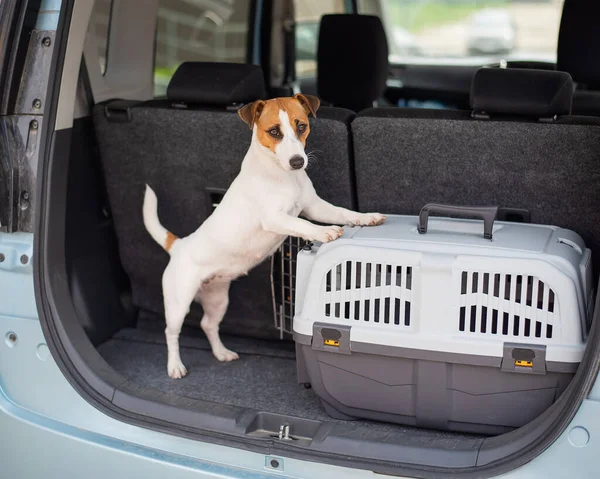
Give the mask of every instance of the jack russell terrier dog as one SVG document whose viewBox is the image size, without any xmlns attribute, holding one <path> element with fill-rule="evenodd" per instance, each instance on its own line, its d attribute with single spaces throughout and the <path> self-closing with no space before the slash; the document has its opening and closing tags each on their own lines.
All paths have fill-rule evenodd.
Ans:
<svg viewBox="0 0 600 479">
<path fill-rule="evenodd" d="M 152 238 L 170 254 L 170 260 L 163 274 L 162 283 L 166 321 L 166 339 L 168 350 L 167 372 L 175 380 L 188 374 L 179 354 L 179 334 L 192 301 L 200 302 L 204 311 L 201 326 L 210 343 L 213 354 L 220 361 L 233 361 L 239 356 L 224 346 L 219 337 L 219 326 L 227 309 L 230 282 L 242 275 L 274 253 L 288 236 L 300 237 L 308 241 L 329 242 L 341 237 L 344 228 L 335 225 L 379 225 L 387 219 L 379 213 L 363 214 L 333 205 L 319 198 L 305 170 L 309 160 L 304 150 L 310 130 L 308 115 L 315 115 L 320 103 L 317 97 L 298 94 L 293 97 L 272 99 L 247 104 L 238 111 L 239 116 L 252 129 L 252 140 L 238 175 L 211 216 L 193 234 L 180 239 L 160 224 L 157 211 L 157 197 L 150 187 L 146 186 L 143 208 L 144 225 Z M 333 226 L 320 226 L 298 217 L 300 215 L 313 221 Z"/>
</svg>

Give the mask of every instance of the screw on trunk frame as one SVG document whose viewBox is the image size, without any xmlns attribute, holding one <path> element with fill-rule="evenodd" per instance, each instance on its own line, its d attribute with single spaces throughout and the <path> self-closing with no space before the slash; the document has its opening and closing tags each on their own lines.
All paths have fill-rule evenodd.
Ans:
<svg viewBox="0 0 600 479">
<path fill-rule="evenodd" d="M 33 108 L 36 109 L 40 109 L 42 105 L 42 103 L 40 99 L 35 99 L 33 102 Z"/>
<path fill-rule="evenodd" d="M 5 339 L 5 343 L 11 348 L 15 346 L 18 340 L 18 338 L 17 334 L 11 331 L 6 334 Z"/>
<path fill-rule="evenodd" d="M 45 47 L 49 47 L 51 45 L 51 41 L 50 37 L 44 37 L 42 40 L 42 45 Z"/>
<path fill-rule="evenodd" d="M 28 263 L 29 259 L 28 255 L 24 254 L 20 257 L 21 264 L 22 263 L 24 265 Z"/>
<path fill-rule="evenodd" d="M 21 194 L 21 198 L 20 205 L 21 210 L 27 210 L 29 206 L 29 200 L 30 196 L 28 192 L 27 191 L 23 191 Z"/>
<path fill-rule="evenodd" d="M 5 255 L 2 253 L 0 253 L 0 264 L 2 261 L 3 263 L 5 259 Z"/>
<path fill-rule="evenodd" d="M 33 120 L 30 125 L 33 130 L 37 130 L 39 125 L 38 126 L 38 122 L 37 120 Z"/>
</svg>

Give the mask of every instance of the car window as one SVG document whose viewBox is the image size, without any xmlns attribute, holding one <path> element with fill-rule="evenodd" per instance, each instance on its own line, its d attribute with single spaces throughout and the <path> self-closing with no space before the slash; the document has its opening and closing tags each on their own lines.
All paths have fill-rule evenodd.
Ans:
<svg viewBox="0 0 600 479">
<path fill-rule="evenodd" d="M 163 96 L 166 92 L 167 85 L 178 66 L 185 61 L 203 61 L 244 63 L 247 59 L 249 23 L 251 0 L 159 0 L 155 53 L 154 96 Z"/>
<path fill-rule="evenodd" d="M 560 19 L 564 0 L 359 0 L 358 4 L 360 13 L 376 14 L 381 17 L 387 31 L 391 63 L 473 64 L 482 64 L 506 60 L 522 60 L 555 62 Z"/>
<path fill-rule="evenodd" d="M 91 18 L 91 26 L 96 43 L 101 74 L 104 75 L 106 72 L 106 68 L 108 56 L 109 34 L 109 29 L 113 0 L 96 0 L 94 3 L 94 9 Z"/>
<path fill-rule="evenodd" d="M 346 5 L 345 0 L 294 0 L 296 23 L 295 27 L 296 57 L 296 74 L 298 78 L 308 78 L 316 76 L 317 65 L 316 59 L 320 21 L 321 17 L 325 14 L 336 13 L 344 13 Z"/>
</svg>

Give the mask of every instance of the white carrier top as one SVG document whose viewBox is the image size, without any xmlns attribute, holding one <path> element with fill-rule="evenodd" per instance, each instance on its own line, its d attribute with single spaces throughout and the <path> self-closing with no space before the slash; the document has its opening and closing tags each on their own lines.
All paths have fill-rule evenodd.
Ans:
<svg viewBox="0 0 600 479">
<path fill-rule="evenodd" d="M 423 234 L 419 232 L 419 219 L 415 216 L 389 216 L 385 224 L 377 227 L 347 227 L 341 238 L 328 244 L 316 244 L 300 252 L 298 258 L 294 331 L 296 335 L 312 336 L 314 323 L 351 327 L 349 341 L 376 345 L 485 356 L 502 357 L 504 343 L 545 345 L 547 361 L 578 363 L 582 357 L 592 312 L 592 286 L 591 255 L 580 236 L 569 230 L 551 226 L 504 222 L 486 223 L 489 240 L 483 236 L 483 222 L 474 220 L 430 218 Z"/>
</svg>

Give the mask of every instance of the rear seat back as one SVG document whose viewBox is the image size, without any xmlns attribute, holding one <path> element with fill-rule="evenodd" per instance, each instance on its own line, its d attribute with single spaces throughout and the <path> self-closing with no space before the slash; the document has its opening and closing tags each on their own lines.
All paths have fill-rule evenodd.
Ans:
<svg viewBox="0 0 600 479">
<path fill-rule="evenodd" d="M 573 84 L 567 73 L 488 69 L 479 71 L 474 79 L 472 97 L 473 112 L 394 109 L 372 109 L 361 113 L 352 123 L 357 181 L 358 204 L 361 211 L 381 211 L 400 214 L 418 214 L 421 207 L 430 202 L 466 205 L 497 205 L 501 207 L 529 210 L 532 223 L 555 225 L 573 229 L 580 234 L 595 253 L 596 272 L 600 272 L 600 190 L 597 185 L 600 178 L 600 123 L 593 118 L 559 116 L 569 112 Z"/>
<path fill-rule="evenodd" d="M 248 128 L 238 117 L 237 108 L 242 103 L 265 97 L 264 82 L 261 69 L 251 65 L 188 63 L 179 68 L 169 86 L 166 99 L 143 102 L 114 101 L 95 106 L 94 120 L 122 264 L 131 281 L 133 301 L 143 315 L 163 315 L 161 279 L 169 257 L 150 237 L 144 228 L 141 212 L 145 183 L 150 184 L 157 194 L 159 201 L 159 217 L 164 226 L 180 237 L 190 234 L 211 214 L 213 207 L 237 175 L 252 138 Z M 353 191 L 350 176 L 348 132 L 353 113 L 336 109 L 324 109 L 313 122 L 306 151 L 315 150 L 320 162 L 312 168 L 315 186 L 324 198 L 349 207 L 353 205 Z M 248 276 L 232 283 L 230 309 L 222 326 L 223 331 L 262 337 L 279 337 L 274 328 L 269 263 L 265 262 Z M 201 313 L 200 305 L 194 305 L 186 323 L 198 326 Z"/>
</svg>

